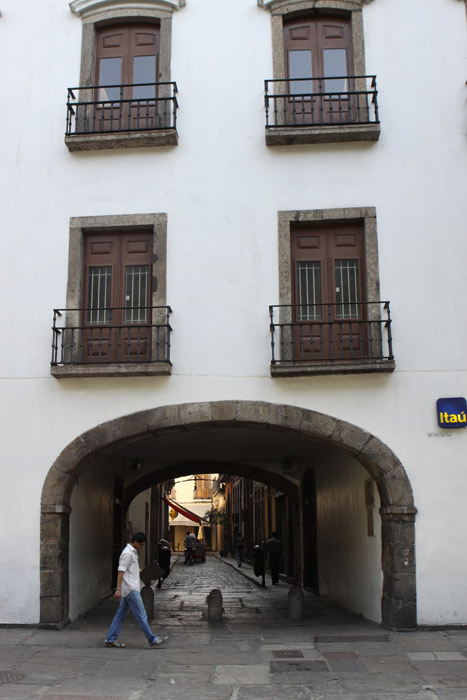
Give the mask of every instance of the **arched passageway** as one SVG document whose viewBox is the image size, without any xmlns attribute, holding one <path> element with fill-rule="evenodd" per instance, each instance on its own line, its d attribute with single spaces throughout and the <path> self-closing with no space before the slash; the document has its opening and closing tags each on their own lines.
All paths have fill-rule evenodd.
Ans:
<svg viewBox="0 0 467 700">
<path fill-rule="evenodd" d="M 404 468 L 392 451 L 377 438 L 353 425 L 314 411 L 291 406 L 249 401 L 221 401 L 164 406 L 132 414 L 100 425 L 81 435 L 65 448 L 51 468 L 45 481 L 42 494 L 41 537 L 41 623 L 61 627 L 69 621 L 69 570 L 70 502 L 76 480 L 93 461 L 105 459 L 106 455 L 115 460 L 145 459 L 149 473 L 130 478 L 125 486 L 128 497 L 147 487 L 151 479 L 159 480 L 192 470 L 195 463 L 214 465 L 222 463 L 224 471 L 227 463 L 261 481 L 280 484 L 282 488 L 296 488 L 306 471 L 304 467 L 318 447 L 326 446 L 352 458 L 366 470 L 376 484 L 380 498 L 383 583 L 381 606 L 383 624 L 393 628 L 413 627 L 416 623 L 415 554 L 415 512 L 412 490 Z"/>
</svg>

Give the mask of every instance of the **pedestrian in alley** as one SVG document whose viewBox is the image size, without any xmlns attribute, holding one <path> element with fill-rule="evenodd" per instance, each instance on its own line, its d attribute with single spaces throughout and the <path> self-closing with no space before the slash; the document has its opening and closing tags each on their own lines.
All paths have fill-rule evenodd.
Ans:
<svg viewBox="0 0 467 700">
<path fill-rule="evenodd" d="M 171 554 L 170 543 L 165 539 L 161 538 L 159 542 L 159 557 L 158 561 L 159 565 L 163 570 L 164 572 L 158 580 L 157 587 L 161 589 L 162 581 L 168 577 L 170 573 Z"/>
<path fill-rule="evenodd" d="M 153 633 L 149 626 L 146 613 L 140 593 L 140 571 L 138 556 L 139 550 L 143 548 L 146 540 L 144 533 L 138 532 L 131 537 L 130 541 L 120 555 L 118 568 L 117 585 L 114 597 L 120 600 L 120 604 L 114 617 L 110 628 L 105 640 L 105 646 L 122 648 L 127 645 L 118 641 L 123 621 L 131 610 L 136 620 L 146 637 L 151 648 L 158 647 L 167 640 L 167 637 L 159 637 Z"/>
<path fill-rule="evenodd" d="M 276 531 L 271 533 L 271 538 L 266 541 L 266 552 L 269 556 L 269 564 L 271 577 L 273 585 L 279 585 L 279 576 L 281 552 L 281 542 Z"/>
<path fill-rule="evenodd" d="M 235 551 L 238 567 L 242 567 L 241 566 L 243 562 L 244 553 L 246 546 L 245 540 L 242 535 L 240 531 L 235 531 L 234 541 Z"/>
<path fill-rule="evenodd" d="M 189 565 L 193 565 L 193 548 L 197 541 L 195 534 L 188 531 L 184 541 L 186 552 L 186 556 L 185 563 L 188 563 Z"/>
</svg>

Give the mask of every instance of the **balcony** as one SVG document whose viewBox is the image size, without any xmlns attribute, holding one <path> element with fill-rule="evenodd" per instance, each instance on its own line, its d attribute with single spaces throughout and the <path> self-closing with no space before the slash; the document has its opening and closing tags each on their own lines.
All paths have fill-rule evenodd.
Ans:
<svg viewBox="0 0 467 700">
<path fill-rule="evenodd" d="M 100 86 L 68 89 L 65 143 L 71 152 L 123 148 L 171 146 L 178 144 L 178 136 L 176 128 L 177 87 L 175 82 Z"/>
<path fill-rule="evenodd" d="M 58 378 L 82 377 L 171 375 L 170 346 L 170 335 L 171 329 L 169 318 L 172 311 L 169 306 L 151 307 L 113 307 L 86 309 L 54 309 L 52 333 L 52 345 L 51 374 Z"/>
<path fill-rule="evenodd" d="M 379 139 L 380 127 L 377 99 L 376 76 L 347 76 L 327 78 L 299 78 L 287 81 L 283 80 L 265 80 L 266 144 L 271 146 L 284 145 L 365 141 L 375 141 Z"/>
<path fill-rule="evenodd" d="M 359 373 L 392 372 L 395 368 L 392 341 L 390 308 L 388 301 L 347 303 L 345 304 L 277 305 L 269 307 L 272 357 L 271 362 L 271 376 L 278 377 L 344 373 Z"/>
</svg>

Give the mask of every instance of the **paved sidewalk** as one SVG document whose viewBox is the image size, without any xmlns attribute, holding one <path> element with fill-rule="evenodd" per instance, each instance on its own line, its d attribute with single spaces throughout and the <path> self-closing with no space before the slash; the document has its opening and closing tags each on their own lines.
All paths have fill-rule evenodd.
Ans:
<svg viewBox="0 0 467 700">
<path fill-rule="evenodd" d="M 237 571 L 235 561 L 208 557 L 207 563 L 188 568 L 178 561 L 162 588 L 155 591 L 155 619 L 152 626 L 157 633 L 170 635 L 167 646 L 151 650 L 133 619 L 125 620 L 121 637 L 127 644 L 126 649 L 111 649 L 103 647 L 103 641 L 115 608 L 115 600 L 109 599 L 61 632 L 33 628 L 0 628 L 0 699 L 22 700 L 120 700 L 126 698 L 136 700 L 300 700 L 467 700 L 467 630 L 390 632 L 311 594 L 305 593 L 305 619 L 297 624 L 287 618 L 288 585 L 282 581 L 279 586 L 262 589 L 248 576 L 255 578 L 247 564 Z M 205 597 L 216 582 L 224 595 L 224 621 L 214 626 L 207 621 Z"/>
</svg>

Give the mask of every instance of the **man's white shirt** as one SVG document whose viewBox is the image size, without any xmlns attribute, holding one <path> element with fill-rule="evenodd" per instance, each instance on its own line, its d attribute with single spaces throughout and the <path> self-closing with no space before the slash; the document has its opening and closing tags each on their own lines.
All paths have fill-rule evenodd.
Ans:
<svg viewBox="0 0 467 700">
<path fill-rule="evenodd" d="M 120 555 L 119 562 L 118 571 L 123 571 L 122 589 L 121 592 L 122 597 L 126 596 L 133 590 L 140 591 L 141 586 L 139 561 L 138 559 L 137 550 L 130 544 L 127 545 Z"/>
</svg>

